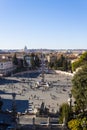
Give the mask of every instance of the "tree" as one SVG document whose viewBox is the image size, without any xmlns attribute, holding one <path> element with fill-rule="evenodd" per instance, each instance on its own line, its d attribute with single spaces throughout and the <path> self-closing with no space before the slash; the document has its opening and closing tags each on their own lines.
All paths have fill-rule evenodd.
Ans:
<svg viewBox="0 0 87 130">
<path fill-rule="evenodd" d="M 63 62 L 63 67 L 64 71 L 67 71 L 68 69 L 68 61 L 65 59 Z"/>
<path fill-rule="evenodd" d="M 73 62 L 72 65 L 72 71 L 74 71 L 79 67 L 85 65 L 83 64 L 87 64 L 87 52 L 84 52 L 77 61 Z"/>
<path fill-rule="evenodd" d="M 36 54 L 35 57 L 35 66 L 38 67 L 40 66 L 40 60 L 38 56 Z"/>
<path fill-rule="evenodd" d="M 87 120 L 85 116 L 84 118 L 80 119 L 82 118 L 73 119 L 68 122 L 68 128 L 71 130 L 87 130 Z"/>
<path fill-rule="evenodd" d="M 78 71 L 74 76 L 72 82 L 73 86 L 72 84 L 72 91 L 71 89 L 72 94 L 76 101 L 77 107 L 78 105 L 80 112 L 82 109 L 83 113 L 87 107 L 87 65 L 85 65 L 80 69 Z"/>
<path fill-rule="evenodd" d="M 31 62 L 31 66 L 33 70 L 35 67 L 35 56 L 33 52 L 31 55 L 31 61 L 30 59 Z"/>
<path fill-rule="evenodd" d="M 16 54 L 17 53 L 15 53 L 12 59 L 14 65 L 18 65 L 18 60 Z"/>
<path fill-rule="evenodd" d="M 69 119 L 70 108 L 68 104 L 69 103 L 63 103 L 60 107 L 59 111 L 60 115 L 60 123 L 67 123 L 67 122 Z"/>
<path fill-rule="evenodd" d="M 69 69 L 72 73 L 72 70 L 71 61 L 68 61 L 68 71 Z"/>
<path fill-rule="evenodd" d="M 53 62 L 49 62 L 48 65 L 51 69 L 52 68 L 54 67 L 54 63 Z"/>
<path fill-rule="evenodd" d="M 81 124 L 81 119 L 73 119 L 68 122 L 68 126 L 70 130 L 83 130 Z"/>
<path fill-rule="evenodd" d="M 23 66 L 26 67 L 30 67 L 30 61 L 29 63 L 30 59 L 30 56 L 29 55 L 25 55 L 23 61 Z"/>
<path fill-rule="evenodd" d="M 85 52 L 81 55 L 80 60 L 81 61 L 87 61 L 87 52 Z"/>
</svg>

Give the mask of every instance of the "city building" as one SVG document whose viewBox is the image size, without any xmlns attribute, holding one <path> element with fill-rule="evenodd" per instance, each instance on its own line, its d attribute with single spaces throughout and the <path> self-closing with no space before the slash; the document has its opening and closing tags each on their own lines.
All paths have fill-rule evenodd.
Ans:
<svg viewBox="0 0 87 130">
<path fill-rule="evenodd" d="M 1 59 L 0 60 L 0 75 L 3 76 L 10 74 L 16 69 L 16 66 L 13 65 L 12 60 L 8 60 L 8 59 L 3 58 Z"/>
</svg>

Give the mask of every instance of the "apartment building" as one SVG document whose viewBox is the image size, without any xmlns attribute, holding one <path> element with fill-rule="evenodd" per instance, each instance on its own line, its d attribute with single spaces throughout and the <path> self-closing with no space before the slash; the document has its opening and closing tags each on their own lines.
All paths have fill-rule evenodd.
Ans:
<svg viewBox="0 0 87 130">
<path fill-rule="evenodd" d="M 12 60 L 2 59 L 0 59 L 0 76 L 5 76 L 12 73 L 16 68 L 17 67 L 13 65 Z"/>
</svg>

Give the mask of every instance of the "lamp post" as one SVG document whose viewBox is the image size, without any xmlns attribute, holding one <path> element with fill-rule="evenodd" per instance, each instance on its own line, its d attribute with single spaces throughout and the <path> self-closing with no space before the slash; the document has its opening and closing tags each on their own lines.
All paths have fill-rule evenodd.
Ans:
<svg viewBox="0 0 87 130">
<path fill-rule="evenodd" d="M 69 95 L 68 102 L 70 109 L 70 117 L 71 117 L 72 105 L 72 94 L 70 93 Z"/>
<path fill-rule="evenodd" d="M 70 92 L 69 96 L 68 101 L 70 108 L 71 111 L 72 103 L 72 94 Z"/>
<path fill-rule="evenodd" d="M 15 123 L 16 119 L 16 105 L 15 101 L 16 93 L 12 93 L 12 108 L 13 120 Z"/>
<path fill-rule="evenodd" d="M 32 120 L 33 126 L 32 128 L 35 130 L 35 118 L 34 116 Z"/>
<path fill-rule="evenodd" d="M 65 116 L 63 119 L 62 130 L 64 130 L 66 125 L 66 121 Z"/>
</svg>

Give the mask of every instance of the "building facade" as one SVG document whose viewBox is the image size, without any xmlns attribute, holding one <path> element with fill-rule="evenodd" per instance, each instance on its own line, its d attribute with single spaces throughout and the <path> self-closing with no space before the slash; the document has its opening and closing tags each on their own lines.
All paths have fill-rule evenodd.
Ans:
<svg viewBox="0 0 87 130">
<path fill-rule="evenodd" d="M 12 61 L 5 60 L 1 60 L 0 63 L 0 76 L 5 76 L 12 73 L 16 68 L 17 67 L 13 65 Z"/>
</svg>

